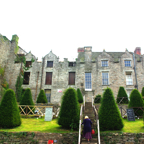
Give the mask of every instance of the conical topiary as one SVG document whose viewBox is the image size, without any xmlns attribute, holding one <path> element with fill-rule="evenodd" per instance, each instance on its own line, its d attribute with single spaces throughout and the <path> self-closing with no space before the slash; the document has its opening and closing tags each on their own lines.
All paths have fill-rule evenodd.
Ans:
<svg viewBox="0 0 144 144">
<path fill-rule="evenodd" d="M 24 93 L 20 102 L 20 105 L 33 105 L 34 106 L 34 103 L 32 99 L 31 89 L 30 88 L 27 88 Z M 35 108 L 33 109 L 33 107 L 29 107 L 29 108 L 27 108 L 27 114 L 30 111 L 29 108 L 34 112 L 35 111 Z M 26 108 L 24 109 L 24 111 L 26 113 Z M 32 114 L 32 112 L 30 112 L 29 114 Z M 24 107 L 23 108 L 24 108 Z M 21 109 L 20 109 L 21 110 Z M 33 109 L 33 110 L 32 109 Z"/>
<path fill-rule="evenodd" d="M 101 95 L 98 94 L 98 96 L 97 94 L 94 100 L 94 103 L 100 103 L 101 101 Z"/>
<path fill-rule="evenodd" d="M 62 103 L 60 108 L 60 112 L 58 118 L 58 124 L 60 125 L 64 128 L 68 128 L 72 127 L 69 125 L 73 124 L 73 128 L 76 129 L 79 127 L 79 112 L 80 110 L 77 96 L 76 91 L 76 90 L 72 88 L 68 88 L 64 93 L 64 95 L 62 97 Z"/>
<path fill-rule="evenodd" d="M 141 94 L 143 98 L 144 96 L 144 88 L 143 86 Z"/>
<path fill-rule="evenodd" d="M 16 127 L 21 125 L 21 118 L 20 114 L 16 100 L 16 97 L 14 91 L 12 89 L 8 89 L 5 93 L 2 99 L 0 107 L 0 127 L 7 128 L 11 128 Z"/>
<path fill-rule="evenodd" d="M 83 103 L 83 97 L 81 92 L 79 88 L 78 87 L 77 92 L 78 102 L 81 103 Z"/>
<path fill-rule="evenodd" d="M 126 92 L 124 88 L 125 87 L 120 86 L 122 87 L 119 87 L 119 89 L 117 97 L 117 103 L 121 102 L 119 103 L 123 104 L 128 104 L 128 97 Z M 123 97 L 124 97 L 124 98 L 123 99 Z"/>
<path fill-rule="evenodd" d="M 140 93 L 137 89 L 133 89 L 130 95 L 130 101 L 128 107 L 131 108 L 135 109 L 134 110 L 136 116 L 142 116 L 143 115 L 143 111 L 142 110 L 137 108 L 133 108 L 133 107 L 143 107 L 144 105 L 142 97 Z"/>
<path fill-rule="evenodd" d="M 39 94 L 36 102 L 39 103 L 48 103 L 44 90 L 41 90 Z"/>
<path fill-rule="evenodd" d="M 109 130 L 120 130 L 122 129 L 124 125 L 121 117 L 120 112 L 114 98 L 112 90 L 109 88 L 107 88 L 103 94 L 103 97 L 101 102 L 101 106 L 100 106 L 98 114 L 99 116 L 100 130 L 104 131 Z"/>
</svg>

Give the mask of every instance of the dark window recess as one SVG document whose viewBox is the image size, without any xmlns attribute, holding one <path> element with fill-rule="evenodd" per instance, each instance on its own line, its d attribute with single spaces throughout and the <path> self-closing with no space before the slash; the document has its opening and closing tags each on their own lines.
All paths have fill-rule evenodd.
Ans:
<svg viewBox="0 0 144 144">
<path fill-rule="evenodd" d="M 30 67 L 32 63 L 31 61 L 26 61 L 26 67 Z"/>
<path fill-rule="evenodd" d="M 69 72 L 69 85 L 75 85 L 75 72 Z"/>
<path fill-rule="evenodd" d="M 27 84 L 29 84 L 30 72 L 24 72 L 24 77 L 23 84 L 29 85 Z"/>
<path fill-rule="evenodd" d="M 51 101 L 51 89 L 45 89 L 45 92 L 48 103 L 52 102 Z"/>
<path fill-rule="evenodd" d="M 53 67 L 53 61 L 47 61 L 47 67 Z"/>
<path fill-rule="evenodd" d="M 76 62 L 69 62 L 69 67 L 75 67 L 76 66 Z"/>
<path fill-rule="evenodd" d="M 52 72 L 46 72 L 46 83 L 45 84 L 51 85 L 52 83 Z"/>
</svg>

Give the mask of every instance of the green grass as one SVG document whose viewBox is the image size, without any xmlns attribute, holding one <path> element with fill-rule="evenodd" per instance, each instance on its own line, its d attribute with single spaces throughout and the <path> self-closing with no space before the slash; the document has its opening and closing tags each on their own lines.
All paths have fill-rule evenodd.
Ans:
<svg viewBox="0 0 144 144">
<path fill-rule="evenodd" d="M 102 131 L 101 132 L 101 133 L 105 132 L 103 133 L 109 133 L 110 132 L 115 133 L 119 132 L 118 133 L 122 132 L 131 133 L 144 133 L 144 128 L 143 119 L 135 119 L 135 121 L 128 121 L 127 119 L 123 119 L 124 125 L 123 129 L 118 131 Z"/>
<path fill-rule="evenodd" d="M 9 132 L 41 132 L 56 133 L 71 133 L 71 131 L 66 129 L 63 129 L 59 124 L 58 126 L 57 120 L 59 119 L 54 119 L 51 121 L 46 121 L 45 122 L 44 117 L 42 118 L 21 118 L 22 122 L 22 124 L 18 127 L 17 127 L 10 129 L 2 129 L 1 127 L 0 131 Z M 75 132 L 77 131 L 72 131 Z"/>
</svg>

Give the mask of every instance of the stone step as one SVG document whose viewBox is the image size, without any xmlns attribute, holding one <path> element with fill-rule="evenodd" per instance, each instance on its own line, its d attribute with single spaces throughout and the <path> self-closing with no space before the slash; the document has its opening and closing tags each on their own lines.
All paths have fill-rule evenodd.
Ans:
<svg viewBox="0 0 144 144">
<path fill-rule="evenodd" d="M 88 140 L 84 138 L 82 138 L 81 144 L 86 144 L 90 143 L 91 144 L 97 144 L 97 138 L 92 138 L 89 143 Z"/>
</svg>

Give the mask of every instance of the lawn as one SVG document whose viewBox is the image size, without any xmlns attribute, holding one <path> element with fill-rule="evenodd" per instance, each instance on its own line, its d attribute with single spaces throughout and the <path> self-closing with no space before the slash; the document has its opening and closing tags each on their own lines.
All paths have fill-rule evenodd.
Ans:
<svg viewBox="0 0 144 144">
<path fill-rule="evenodd" d="M 112 132 L 112 133 L 116 132 L 120 132 L 133 133 L 144 133 L 144 128 L 143 119 L 135 119 L 135 121 L 128 121 L 127 119 L 123 119 L 124 125 L 123 129 L 119 131 L 101 131 L 101 133 L 106 132 L 107 133 L 108 132 Z"/>
<path fill-rule="evenodd" d="M 58 126 L 57 120 L 59 119 L 54 119 L 51 121 L 46 121 L 45 122 L 44 117 L 42 118 L 21 118 L 22 122 L 22 124 L 18 127 L 17 127 L 10 129 L 0 129 L 0 131 L 11 132 L 39 132 L 37 131 L 41 132 L 56 133 L 71 133 L 71 131 L 66 129 L 63 129 L 59 124 Z"/>
</svg>

